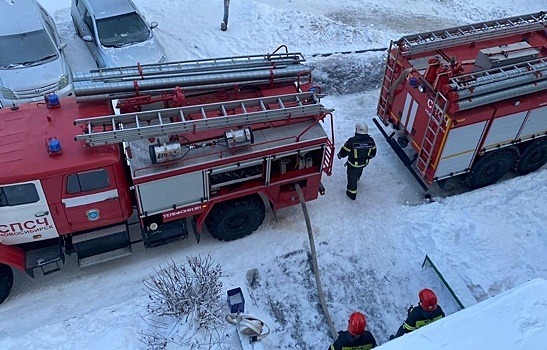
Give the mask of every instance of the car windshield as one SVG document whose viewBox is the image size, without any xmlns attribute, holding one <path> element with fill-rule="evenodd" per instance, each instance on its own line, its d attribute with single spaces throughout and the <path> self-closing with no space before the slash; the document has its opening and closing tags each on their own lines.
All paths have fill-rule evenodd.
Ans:
<svg viewBox="0 0 547 350">
<path fill-rule="evenodd" d="M 38 64 L 42 62 L 56 58 L 58 54 L 53 42 L 45 30 L 39 30 L 31 32 L 5 36 L 0 37 L 0 69 L 7 69 Z"/>
<path fill-rule="evenodd" d="M 134 43 L 138 43 L 147 40 L 150 36 L 150 31 L 148 27 L 139 15 L 135 12 L 118 16 L 97 20 L 97 29 L 100 42 L 103 46 L 110 47 L 119 47 Z"/>
</svg>

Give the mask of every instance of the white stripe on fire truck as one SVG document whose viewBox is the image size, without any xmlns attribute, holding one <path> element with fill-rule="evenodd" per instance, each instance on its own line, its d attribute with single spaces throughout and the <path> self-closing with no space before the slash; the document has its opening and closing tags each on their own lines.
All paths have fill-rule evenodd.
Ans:
<svg viewBox="0 0 547 350">
<path fill-rule="evenodd" d="M 62 199 L 62 203 L 65 204 L 65 207 L 73 207 L 100 202 L 105 200 L 118 198 L 118 193 L 117 189 L 111 190 L 94 194 L 81 196 L 77 197 Z"/>
<path fill-rule="evenodd" d="M 412 101 L 412 105 L 410 113 L 410 117 L 407 126 L 406 124 L 406 128 L 410 133 L 412 130 L 413 124 L 416 116 L 418 107 L 418 103 L 414 100 Z"/>
<path fill-rule="evenodd" d="M 403 120 L 401 121 L 403 126 L 406 126 L 406 124 L 408 120 L 408 115 L 411 103 L 413 102 L 412 96 L 408 93 L 407 93 L 404 106 L 403 112 L 402 114 Z"/>
</svg>

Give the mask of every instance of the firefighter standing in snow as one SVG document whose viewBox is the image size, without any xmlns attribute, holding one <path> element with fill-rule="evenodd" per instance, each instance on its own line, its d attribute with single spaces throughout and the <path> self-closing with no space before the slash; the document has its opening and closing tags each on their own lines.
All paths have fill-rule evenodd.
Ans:
<svg viewBox="0 0 547 350">
<path fill-rule="evenodd" d="M 357 184 L 362 174 L 364 167 L 368 165 L 370 159 L 376 155 L 376 144 L 370 135 L 368 135 L 368 128 L 367 124 L 358 122 L 355 127 L 355 135 L 347 140 L 342 148 L 337 155 L 338 159 L 348 157 L 345 165 L 347 168 L 347 186 L 346 195 L 353 200 L 356 200 L 357 188 Z"/>
<path fill-rule="evenodd" d="M 420 301 L 418 306 L 410 308 L 408 312 L 408 316 L 404 323 L 398 330 L 395 336 L 396 337 L 403 335 L 444 317 L 445 314 L 441 307 L 437 304 L 437 298 L 434 292 L 429 289 L 422 289 L 419 293 L 419 299 Z"/>
<path fill-rule="evenodd" d="M 334 343 L 327 350 L 368 350 L 376 347 L 377 343 L 373 335 L 368 331 L 366 331 L 366 318 L 364 314 L 360 312 L 353 312 L 350 316 L 348 322 L 348 331 L 338 331 L 338 337 Z"/>
</svg>

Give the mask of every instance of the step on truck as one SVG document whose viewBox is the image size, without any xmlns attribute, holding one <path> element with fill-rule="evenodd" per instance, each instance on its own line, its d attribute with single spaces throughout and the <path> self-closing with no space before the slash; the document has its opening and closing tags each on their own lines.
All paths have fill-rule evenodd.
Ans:
<svg viewBox="0 0 547 350">
<path fill-rule="evenodd" d="M 54 95 L 46 95 L 43 103 L 26 104 L 0 110 L 0 161 L 3 170 L 0 175 L 0 302 L 7 298 L 13 283 L 13 268 L 21 270 L 33 277 L 36 270 L 46 274 L 59 270 L 64 263 L 65 254 L 76 254 L 80 267 L 131 254 L 131 244 L 141 240 L 147 248 L 188 236 L 193 231 L 197 237 L 206 230 L 218 240 L 229 241 L 249 235 L 263 223 L 267 205 L 274 211 L 300 203 L 294 184 L 301 186 L 306 201 L 317 199 L 324 191 L 321 180 L 323 174 L 331 175 L 334 154 L 332 110 L 320 104 L 321 88 L 312 84 L 310 70 L 301 54 L 276 51 L 272 54 L 223 58 L 101 69 L 74 75 L 75 97 L 59 99 Z M 135 211 L 143 236 L 131 242 L 128 223 Z"/>
<path fill-rule="evenodd" d="M 374 120 L 389 144 L 425 191 L 435 182 L 442 186 L 450 178 L 461 177 L 473 189 L 496 183 L 511 169 L 520 175 L 532 172 L 542 167 L 547 160 L 547 12 L 535 13 L 406 36 L 390 43 L 377 110 L 378 120 Z"/>
</svg>

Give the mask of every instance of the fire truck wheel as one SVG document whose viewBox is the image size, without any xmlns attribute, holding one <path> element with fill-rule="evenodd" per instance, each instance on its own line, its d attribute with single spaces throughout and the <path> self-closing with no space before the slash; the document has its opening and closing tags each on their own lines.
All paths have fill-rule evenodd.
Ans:
<svg viewBox="0 0 547 350">
<path fill-rule="evenodd" d="M 479 160 L 472 168 L 466 179 L 466 180 L 470 187 L 475 189 L 495 183 L 502 178 L 513 165 L 514 163 L 514 159 L 512 153 L 507 150 L 499 150 L 488 154 Z"/>
<path fill-rule="evenodd" d="M 2 303 L 8 296 L 11 290 L 13 283 L 13 274 L 12 270 L 10 266 L 4 264 L 0 264 L 0 303 Z"/>
<path fill-rule="evenodd" d="M 221 241 L 229 241 L 241 238 L 250 234 L 262 224 L 265 216 L 265 206 L 259 195 L 254 195 L 222 203 L 215 205 L 206 220 L 206 226 L 213 237 Z"/>
<path fill-rule="evenodd" d="M 547 163 L 547 138 L 542 140 L 537 140 L 527 147 L 518 163 L 516 170 L 519 175 L 524 175 L 532 172 L 537 170 Z"/>
</svg>

